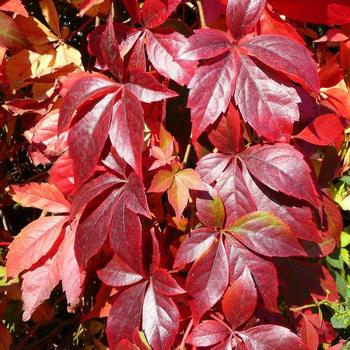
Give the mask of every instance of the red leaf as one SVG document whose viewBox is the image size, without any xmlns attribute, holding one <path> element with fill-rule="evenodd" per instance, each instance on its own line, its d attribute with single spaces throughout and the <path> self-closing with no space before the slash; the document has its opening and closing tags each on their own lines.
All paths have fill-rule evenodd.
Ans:
<svg viewBox="0 0 350 350">
<path fill-rule="evenodd" d="M 174 264 L 174 268 L 177 268 L 181 266 L 191 262 L 195 260 L 204 254 L 214 242 L 217 236 L 217 232 L 215 230 L 207 228 L 198 228 L 189 233 L 181 245 L 177 253 Z"/>
<path fill-rule="evenodd" d="M 77 111 L 78 107 L 82 107 L 86 104 L 92 100 L 96 99 L 101 98 L 110 92 L 117 90 L 119 87 L 119 85 L 114 83 L 102 75 L 92 74 L 91 75 L 82 77 L 82 78 L 75 81 L 73 85 L 68 91 L 64 97 L 60 110 L 60 114 L 59 118 L 58 129 L 59 133 L 60 133 L 68 128 L 71 122 L 73 115 Z"/>
<path fill-rule="evenodd" d="M 51 156 L 56 157 L 60 155 L 66 151 L 68 147 L 67 142 L 68 134 L 67 132 L 57 135 L 58 120 L 59 116 L 58 110 L 53 110 L 47 114 L 31 129 L 26 131 L 24 135 L 34 148 L 45 155 L 49 157 Z"/>
<path fill-rule="evenodd" d="M 64 213 L 70 211 L 70 204 L 65 198 L 61 192 L 53 185 L 46 183 L 37 183 L 31 182 L 26 184 L 18 186 L 19 185 L 11 185 L 9 193 L 12 195 L 13 200 L 21 204 L 21 206 L 28 207 L 33 207 L 41 209 L 41 210 L 53 213 Z"/>
<path fill-rule="evenodd" d="M 124 262 L 116 255 L 114 255 L 111 261 L 102 269 L 97 271 L 98 276 L 106 285 L 118 287 L 131 285 L 142 280 L 143 276 L 134 271 L 133 269 Z"/>
<path fill-rule="evenodd" d="M 19 28 L 14 20 L 3 12 L 0 12 L 0 24 L 1 28 L 0 33 L 0 44 L 8 48 L 15 48 L 19 49 L 23 48 L 27 48 L 29 45 L 25 36 Z"/>
<path fill-rule="evenodd" d="M 256 254 L 253 253 L 235 239 L 227 237 L 225 243 L 230 269 L 230 282 L 231 284 L 241 276 L 247 267 L 253 278 L 266 308 L 274 311 L 278 310 L 277 304 L 278 288 L 277 272 L 275 266 L 269 261 L 262 258 Z M 266 271 L 270 271 L 267 275 Z"/>
<path fill-rule="evenodd" d="M 206 320 L 194 328 L 191 333 L 186 340 L 186 342 L 195 346 L 200 347 L 204 347 L 214 345 L 220 342 L 230 335 L 229 329 L 222 324 L 217 321 L 213 320 Z"/>
<path fill-rule="evenodd" d="M 69 153 L 73 161 L 74 176 L 78 185 L 84 183 L 94 172 L 108 135 L 111 120 L 115 94 L 107 95 L 101 100 L 80 120 L 71 128 L 68 138 L 69 149 Z"/>
<path fill-rule="evenodd" d="M 146 26 L 150 28 L 153 28 L 158 26 L 165 22 L 172 13 L 181 2 L 181 0 L 146 0 L 142 8 L 142 14 L 143 20 Z"/>
<path fill-rule="evenodd" d="M 50 297 L 51 292 L 56 286 L 60 280 L 59 270 L 56 259 L 56 255 L 52 259 L 48 259 L 45 263 L 34 270 L 26 272 L 23 276 L 22 289 L 23 311 L 23 315 L 22 317 L 23 321 L 28 321 L 35 310 L 42 302 Z"/>
<path fill-rule="evenodd" d="M 302 154 L 293 147 L 286 144 L 275 144 L 277 145 L 254 146 L 242 152 L 241 156 L 250 173 L 265 185 L 274 190 L 296 198 L 304 200 L 312 204 L 313 206 L 318 207 L 317 193 L 311 175 L 311 171 L 304 159 Z"/>
<path fill-rule="evenodd" d="M 200 135 L 208 126 L 213 124 L 218 118 L 220 114 L 225 112 L 228 106 L 233 93 L 237 74 L 237 66 L 234 57 L 230 54 L 226 54 L 217 58 L 213 59 L 206 64 L 201 66 L 196 72 L 188 86 L 191 89 L 189 94 L 188 107 L 191 108 L 192 132 L 193 139 L 196 140 Z"/>
<path fill-rule="evenodd" d="M 184 46 L 179 55 L 181 59 L 190 60 L 209 59 L 220 55 L 224 53 L 229 50 L 232 46 L 228 38 L 224 32 L 220 30 L 214 29 L 199 29 L 194 31 L 195 34 L 188 39 L 188 43 Z"/>
<path fill-rule="evenodd" d="M 66 226 L 65 237 L 61 245 L 59 253 L 58 262 L 58 266 L 62 283 L 62 288 L 66 295 L 67 301 L 71 307 L 75 307 L 79 300 L 82 290 L 86 272 L 80 272 L 77 260 L 76 259 L 74 251 L 75 234 L 77 225 L 77 223 L 73 223 Z"/>
<path fill-rule="evenodd" d="M 138 0 L 122 0 L 123 3 L 128 12 L 135 22 L 139 22 L 140 24 L 141 18 L 141 12 L 139 7 Z"/>
<path fill-rule="evenodd" d="M 257 294 L 254 282 L 248 268 L 244 268 L 243 274 L 235 281 L 232 284 L 226 291 L 222 300 L 222 305 L 223 311 L 226 317 L 230 322 L 233 329 L 237 328 L 241 325 L 248 321 L 254 312 L 256 306 L 257 300 Z"/>
<path fill-rule="evenodd" d="M 318 0 L 316 6 L 314 0 L 295 0 L 291 1 L 287 0 L 269 0 L 269 1 L 277 11 L 291 18 L 299 21 L 308 22 L 319 24 L 333 25 L 337 24 L 338 25 L 349 23 L 350 11 L 350 6 L 347 0 Z"/>
<path fill-rule="evenodd" d="M 282 294 L 289 305 L 302 305 L 313 299 L 322 300 L 326 298 L 330 301 L 334 301 L 338 300 L 338 294 L 335 282 L 332 276 L 325 267 L 315 262 L 311 262 L 289 258 L 291 259 L 286 260 L 279 259 L 277 265 L 280 283 L 282 287 Z M 305 291 L 300 294 L 300 290 Z"/>
<path fill-rule="evenodd" d="M 15 13 L 21 15 L 25 17 L 28 17 L 28 14 L 21 0 L 5 0 L 0 6 L 0 10 L 3 11 L 7 11 Z"/>
<path fill-rule="evenodd" d="M 258 34 L 279 34 L 289 38 L 301 44 L 301 45 L 305 45 L 304 39 L 299 35 L 295 27 L 290 24 L 284 20 L 279 16 L 273 12 L 266 9 L 265 10 L 262 15 L 258 24 Z"/>
<path fill-rule="evenodd" d="M 124 72 L 124 67 L 122 59 L 120 53 L 118 42 L 115 31 L 113 23 L 113 17 L 110 15 L 108 18 L 106 27 L 104 31 L 101 36 L 101 40 L 100 42 L 102 54 L 104 58 L 105 63 L 112 74 L 121 82 L 123 78 Z"/>
<path fill-rule="evenodd" d="M 232 226 L 227 229 L 233 233 L 234 237 L 249 248 L 254 251 L 265 256 L 272 257 L 305 256 L 306 254 L 302 247 L 293 236 L 289 226 L 272 214 L 268 212 L 257 211 L 245 215 L 234 222 Z"/>
<path fill-rule="evenodd" d="M 107 325 L 106 330 L 109 346 L 113 350 L 122 339 L 127 339 L 132 341 L 133 337 L 133 332 L 137 327 L 138 330 L 141 319 L 142 306 L 144 298 L 145 290 L 147 283 L 143 282 L 135 285 L 119 293 L 111 308 L 107 321 Z"/>
<path fill-rule="evenodd" d="M 191 297 L 194 298 L 190 302 L 194 323 L 198 323 L 203 314 L 207 311 L 219 301 L 228 285 L 229 273 L 229 268 L 227 256 L 221 238 L 214 244 L 194 263 L 189 272 L 189 276 L 186 281 L 186 289 Z"/>
<path fill-rule="evenodd" d="M 114 251 L 120 259 L 139 275 L 143 275 L 142 260 L 142 252 L 141 248 L 142 242 L 142 226 L 139 217 L 126 207 L 126 203 L 121 199 L 115 207 L 112 219 L 108 228 L 110 231 L 110 243 Z"/>
<path fill-rule="evenodd" d="M 16 237 L 14 241 L 10 244 L 7 259 L 6 271 L 8 276 L 18 276 L 23 271 L 31 267 L 49 252 L 61 234 L 63 225 L 65 224 L 68 218 L 67 216 L 49 216 L 45 217 L 42 217 L 28 224 Z"/>
<path fill-rule="evenodd" d="M 161 294 L 157 293 L 152 283 L 150 283 L 145 296 L 143 307 L 142 329 L 144 330 L 146 337 L 148 341 L 154 350 L 160 350 L 169 349 L 173 343 L 178 332 L 180 316 L 176 305 L 172 300 L 172 299 Z"/>
<path fill-rule="evenodd" d="M 307 346 L 308 350 L 317 350 L 319 346 L 319 336 L 315 328 L 311 322 L 306 318 L 308 317 L 303 317 L 301 321 L 301 326 L 300 337 L 304 344 Z"/>
<path fill-rule="evenodd" d="M 228 0 L 226 15 L 226 19 L 227 25 L 234 39 L 238 40 L 242 37 L 252 32 L 255 26 L 259 20 L 263 11 L 265 6 L 266 0 L 244 0 L 242 1 Z"/>
<path fill-rule="evenodd" d="M 267 65 L 278 71 L 280 71 L 287 75 L 290 79 L 299 83 L 306 88 L 317 93 L 319 92 L 320 86 L 317 70 L 317 66 L 315 62 L 311 57 L 311 52 L 305 48 L 305 47 L 286 37 L 281 35 L 273 35 L 271 34 L 258 36 L 244 43 L 243 47 L 248 50 L 248 54 L 257 58 L 262 62 Z"/>
<path fill-rule="evenodd" d="M 177 96 L 178 94 L 170 90 L 164 86 L 159 83 L 151 74 L 137 70 L 130 71 L 130 76 L 129 83 L 125 84 L 125 88 L 133 93 L 140 101 L 144 102 L 149 103 Z"/>
<path fill-rule="evenodd" d="M 166 269 L 158 268 L 152 272 L 152 276 L 151 278 L 153 287 L 154 287 L 155 292 L 162 294 L 166 296 L 172 296 L 180 294 L 185 293 L 185 292 L 172 277 Z"/>
<path fill-rule="evenodd" d="M 141 154 L 143 147 L 144 117 L 144 113 L 141 104 L 135 95 L 131 92 L 125 89 L 122 89 L 120 97 L 114 105 L 112 116 L 111 126 L 109 132 L 109 136 L 112 144 L 121 158 L 125 160 L 135 171 L 140 177 L 142 173 L 141 158 Z"/>
<path fill-rule="evenodd" d="M 284 327 L 273 325 L 263 325 L 254 327 L 246 331 L 237 333 L 243 340 L 246 346 L 251 350 L 272 350 L 270 349 L 279 350 L 306 350 L 300 339 L 293 333 L 288 329 Z"/>
<path fill-rule="evenodd" d="M 326 146 L 333 143 L 344 131 L 344 127 L 338 116 L 334 114 L 326 114 L 320 116 L 313 121 L 295 137 L 316 145 Z"/>
<path fill-rule="evenodd" d="M 153 33 L 150 31 L 146 31 L 146 46 L 148 57 L 152 64 L 158 72 L 167 78 L 172 79 L 181 85 L 187 85 L 191 79 L 196 69 L 196 62 L 185 60 L 178 57 L 179 52 L 187 44 L 187 39 L 181 34 L 177 32 L 173 32 L 168 34 Z"/>
<path fill-rule="evenodd" d="M 247 56 L 239 55 L 239 67 L 236 68 L 238 72 L 235 93 L 235 100 L 245 121 L 249 123 L 259 136 L 263 136 L 272 141 L 288 141 L 292 132 L 294 122 L 299 120 L 299 114 L 298 105 L 300 98 L 294 88 L 288 86 L 280 79 L 275 75 L 272 80 L 272 75 L 264 72 Z"/>
<path fill-rule="evenodd" d="M 56 160 L 54 164 L 50 170 L 49 183 L 55 185 L 66 197 L 73 193 L 76 189 L 74 182 L 73 167 L 73 162 L 71 157 L 70 157 L 68 151 Z"/>
</svg>

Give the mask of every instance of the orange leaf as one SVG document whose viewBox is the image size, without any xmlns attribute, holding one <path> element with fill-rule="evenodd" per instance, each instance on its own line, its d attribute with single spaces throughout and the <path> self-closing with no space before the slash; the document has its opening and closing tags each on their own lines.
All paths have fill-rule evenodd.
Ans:
<svg viewBox="0 0 350 350">
<path fill-rule="evenodd" d="M 36 183 L 32 182 L 21 186 L 15 185 L 10 186 L 10 193 L 12 196 L 13 200 L 19 203 L 25 207 L 33 207 L 38 208 L 45 211 L 55 213 L 64 213 L 69 212 L 70 208 L 70 204 L 63 195 L 54 185 L 46 183 Z"/>
<path fill-rule="evenodd" d="M 46 217 L 42 217 L 32 222 L 28 225 L 15 237 L 14 241 L 10 244 L 7 259 L 6 269 L 8 277 L 17 276 L 23 271 L 31 267 L 50 251 L 61 234 L 63 226 L 69 217 L 65 216 L 50 216 Z"/>
</svg>

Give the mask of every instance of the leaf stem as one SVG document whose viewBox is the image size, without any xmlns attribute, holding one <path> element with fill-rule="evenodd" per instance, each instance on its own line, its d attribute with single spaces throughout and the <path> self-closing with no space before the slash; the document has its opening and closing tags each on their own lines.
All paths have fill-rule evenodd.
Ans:
<svg viewBox="0 0 350 350">
<path fill-rule="evenodd" d="M 181 342 L 178 347 L 177 346 L 175 350 L 183 350 L 187 349 L 185 347 L 185 343 L 186 339 L 188 336 L 190 332 L 193 325 L 193 319 L 191 319 L 187 327 Z"/>
<path fill-rule="evenodd" d="M 184 166 L 186 166 L 189 158 L 192 145 L 192 140 L 191 142 L 192 136 L 191 134 L 190 139 L 190 140 L 188 144 L 187 145 L 185 153 L 182 164 Z"/>
<path fill-rule="evenodd" d="M 198 10 L 199 17 L 200 23 L 200 28 L 208 28 L 207 24 L 206 23 L 203 7 L 202 0 L 196 0 L 196 2 Z"/>
</svg>

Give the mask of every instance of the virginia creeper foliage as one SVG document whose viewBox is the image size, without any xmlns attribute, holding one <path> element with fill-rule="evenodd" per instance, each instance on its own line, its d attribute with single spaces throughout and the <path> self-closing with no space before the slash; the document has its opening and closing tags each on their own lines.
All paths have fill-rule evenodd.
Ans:
<svg viewBox="0 0 350 350">
<path fill-rule="evenodd" d="M 322 263 L 341 243 L 342 217 L 330 190 L 334 180 L 350 169 L 340 154 L 347 143 L 346 131 L 350 120 L 349 74 L 350 68 L 350 5 L 348 1 L 268 0 L 108 0 L 67 1 L 68 8 L 77 10 L 80 26 L 72 31 L 64 22 L 56 0 L 40 0 L 33 8 L 21 1 L 2 0 L 0 4 L 0 60 L 4 102 L 1 108 L 0 121 L 8 145 L 2 157 L 12 159 L 16 137 L 38 175 L 18 181 L 4 180 L 1 186 L 6 190 L 2 207 L 13 204 L 26 208 L 36 208 L 35 215 L 15 236 L 6 249 L 6 277 L 21 289 L 23 321 L 34 320 L 53 295 L 62 292 L 76 324 L 85 325 L 95 319 L 102 327 L 92 335 L 95 347 L 114 350 L 183 350 L 188 349 L 239 350 L 317 350 L 323 343 L 340 350 L 341 337 L 321 315 L 319 305 L 337 305 L 340 300 L 335 279 Z M 5 349 L 10 349 L 11 334 L 0 322 L 0 337 Z M 72 39 L 79 34 L 83 39 L 79 46 Z"/>
</svg>

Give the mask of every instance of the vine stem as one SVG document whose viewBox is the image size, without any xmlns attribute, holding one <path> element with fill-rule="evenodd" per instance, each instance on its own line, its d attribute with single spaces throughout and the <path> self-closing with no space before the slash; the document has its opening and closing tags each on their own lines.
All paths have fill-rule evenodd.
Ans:
<svg viewBox="0 0 350 350">
<path fill-rule="evenodd" d="M 182 164 L 184 166 L 186 166 L 190 155 L 192 144 L 192 133 L 191 133 L 189 142 L 188 142 L 185 153 Z"/>
<path fill-rule="evenodd" d="M 196 0 L 196 2 L 198 10 L 200 23 L 200 27 L 203 29 L 204 28 L 208 28 L 207 24 L 206 23 L 203 7 L 202 0 Z"/>
</svg>

